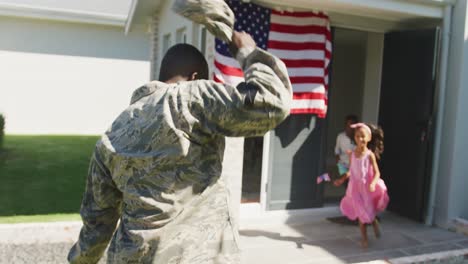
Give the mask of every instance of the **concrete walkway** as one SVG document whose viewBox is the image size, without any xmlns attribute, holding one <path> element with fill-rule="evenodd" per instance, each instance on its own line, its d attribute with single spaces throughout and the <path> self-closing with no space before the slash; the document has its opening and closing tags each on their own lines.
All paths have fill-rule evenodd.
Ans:
<svg viewBox="0 0 468 264">
<path fill-rule="evenodd" d="M 369 227 L 369 248 L 365 250 L 361 249 L 359 243 L 360 237 L 358 227 L 339 219 L 331 221 L 324 217 L 315 217 L 305 222 L 292 224 L 261 224 L 243 225 L 241 232 L 242 264 L 278 264 L 349 263 L 388 260 L 394 263 L 448 263 L 448 257 L 458 255 L 458 259 L 452 258 L 450 263 L 468 263 L 468 237 L 463 235 L 436 228 L 431 228 L 391 214 L 384 214 L 381 219 L 382 227 L 382 238 L 377 240 L 373 236 Z M 0 225 L 0 263 L 66 263 L 66 255 L 73 242 L 78 236 L 80 223 L 76 222 L 59 223 Z M 432 260 L 446 256 L 437 262 Z M 431 261 L 426 261 L 429 255 Z"/>
<path fill-rule="evenodd" d="M 241 230 L 241 245 L 243 250 L 242 263 L 249 264 L 259 263 L 280 264 L 347 263 L 368 262 L 378 260 L 389 260 L 393 263 L 425 263 L 412 256 L 450 251 L 463 259 L 468 252 L 468 236 L 436 228 L 432 228 L 388 213 L 381 217 L 382 236 L 379 240 L 373 236 L 372 227 L 368 228 L 369 242 L 369 249 L 363 250 L 360 246 L 360 234 L 357 226 L 345 221 L 332 221 L 325 219 L 315 219 L 303 224 L 270 226 L 266 225 L 260 227 Z M 468 259 L 462 261 L 458 263 L 468 263 Z M 426 262 L 429 263 L 447 263 L 443 262 Z M 432 256 L 434 260 L 439 256 Z"/>
</svg>

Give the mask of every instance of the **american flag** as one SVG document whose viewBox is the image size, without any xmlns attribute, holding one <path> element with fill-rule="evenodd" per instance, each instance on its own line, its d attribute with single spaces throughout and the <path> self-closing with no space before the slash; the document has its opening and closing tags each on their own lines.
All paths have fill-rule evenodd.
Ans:
<svg viewBox="0 0 468 264">
<path fill-rule="evenodd" d="M 236 17 L 235 30 L 250 33 L 259 47 L 268 51 L 280 58 L 286 64 L 293 88 L 293 102 L 291 110 L 291 114 L 315 114 L 321 117 L 325 117 L 327 109 L 328 67 L 331 56 L 331 36 L 328 16 L 321 12 L 279 12 L 250 3 L 243 3 L 237 0 L 226 0 L 228 4 L 234 12 Z M 216 38 L 215 49 L 215 59 L 214 80 L 219 82 L 226 83 L 236 86 L 240 82 L 244 81 L 243 74 L 237 61 L 231 57 L 226 44 Z"/>
</svg>

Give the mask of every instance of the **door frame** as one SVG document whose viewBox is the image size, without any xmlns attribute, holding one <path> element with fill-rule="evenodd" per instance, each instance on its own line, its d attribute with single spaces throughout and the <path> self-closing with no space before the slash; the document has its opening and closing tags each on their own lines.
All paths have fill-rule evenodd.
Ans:
<svg viewBox="0 0 468 264">
<path fill-rule="evenodd" d="M 396 21 L 386 21 L 374 18 L 357 17 L 350 14 L 334 14 L 331 18 L 331 26 L 335 27 L 365 31 L 371 33 L 385 33 L 397 29 L 415 29 L 423 27 L 427 27 L 427 24 L 403 24 Z M 273 163 L 272 157 L 275 150 L 272 142 L 274 138 L 271 131 L 264 136 L 261 176 L 260 203 L 254 206 L 263 212 L 267 211 L 267 206 L 269 199 L 269 193 L 271 193 L 270 185 L 268 184 L 268 180 L 271 176 Z M 446 70 L 446 66 L 441 66 L 441 61 L 447 60 L 448 54 L 446 53 L 442 53 L 437 62 L 438 70 L 436 74 L 439 75 Z M 435 88 L 434 102 L 440 102 L 440 94 L 441 80 L 439 80 Z M 439 148 L 437 148 L 437 134 L 436 132 L 435 138 L 430 146 L 433 150 L 432 156 L 434 157 L 438 154 Z M 374 84 L 377 82 L 380 84 L 378 87 L 378 95 L 381 92 L 381 71 L 383 63 L 383 45 L 382 48 L 382 56 L 380 66 L 380 74 Z M 429 193 L 428 207 L 433 206 L 431 202 L 432 198 L 435 194 L 436 190 L 431 186 Z M 440 121 L 438 117 L 434 123 L 433 130 L 438 132 L 438 128 Z M 440 103 L 434 103 L 434 113 L 438 113 L 440 109 L 435 108 L 440 107 Z M 381 21 L 379 25 L 364 23 L 367 21 Z M 431 181 L 431 185 L 434 184 L 434 175 L 436 172 L 432 171 Z M 436 24 L 440 24 L 442 21 L 436 23 L 433 20 L 431 25 Z M 317 208 L 313 210 L 321 210 L 327 208 Z M 366 75 L 368 70 L 367 63 L 366 64 Z M 442 45 L 442 49 L 449 44 L 447 43 L 446 45 Z M 372 122 L 379 120 L 370 120 Z M 447 14 L 443 16 L 446 18 Z M 334 21 L 334 15 L 336 19 Z M 380 105 L 380 102 L 376 105 Z M 431 216 L 430 212 L 428 215 Z"/>
</svg>

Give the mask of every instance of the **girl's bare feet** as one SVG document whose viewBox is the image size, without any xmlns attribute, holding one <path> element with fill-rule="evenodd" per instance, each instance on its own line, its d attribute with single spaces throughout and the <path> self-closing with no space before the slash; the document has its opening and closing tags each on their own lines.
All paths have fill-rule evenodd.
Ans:
<svg viewBox="0 0 468 264">
<path fill-rule="evenodd" d="M 381 237 L 380 226 L 380 225 L 377 219 L 375 219 L 372 224 L 373 224 L 374 233 L 376 238 L 380 238 Z"/>
<path fill-rule="evenodd" d="M 367 249 L 368 247 L 368 240 L 366 239 L 362 239 L 361 242 L 361 246 L 363 249 Z"/>
</svg>

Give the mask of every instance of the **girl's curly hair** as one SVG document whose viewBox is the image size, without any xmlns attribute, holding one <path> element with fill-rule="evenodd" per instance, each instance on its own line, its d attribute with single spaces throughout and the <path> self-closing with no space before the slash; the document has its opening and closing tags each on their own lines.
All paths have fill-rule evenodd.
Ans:
<svg viewBox="0 0 468 264">
<path fill-rule="evenodd" d="M 372 137 L 370 141 L 368 142 L 367 147 L 375 154 L 376 158 L 380 160 L 382 154 L 384 150 L 384 133 L 381 127 L 376 125 L 367 123 L 366 125 L 370 128 L 372 133 Z"/>
</svg>

